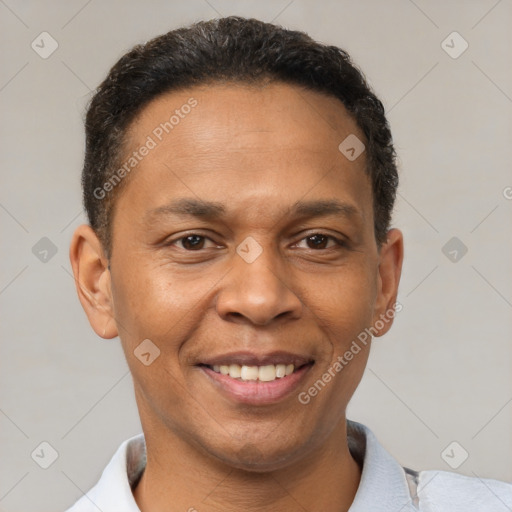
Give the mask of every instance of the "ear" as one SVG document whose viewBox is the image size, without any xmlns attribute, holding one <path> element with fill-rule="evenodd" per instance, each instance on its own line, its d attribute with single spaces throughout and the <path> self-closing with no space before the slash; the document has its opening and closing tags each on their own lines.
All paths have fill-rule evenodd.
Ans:
<svg viewBox="0 0 512 512">
<path fill-rule="evenodd" d="M 403 234 L 397 229 L 390 229 L 387 234 L 387 240 L 381 247 L 379 253 L 378 286 L 373 322 L 374 329 L 376 332 L 375 336 L 381 336 L 389 330 L 393 322 L 395 306 L 396 302 L 403 261 Z"/>
<path fill-rule="evenodd" d="M 93 329 L 97 335 L 105 339 L 111 339 L 118 335 L 114 314 L 111 286 L 111 278 L 107 259 L 104 254 L 102 244 L 93 229 L 87 225 L 81 225 L 75 231 L 72 238 L 69 254 L 77 291 L 79 299 Z"/>
</svg>

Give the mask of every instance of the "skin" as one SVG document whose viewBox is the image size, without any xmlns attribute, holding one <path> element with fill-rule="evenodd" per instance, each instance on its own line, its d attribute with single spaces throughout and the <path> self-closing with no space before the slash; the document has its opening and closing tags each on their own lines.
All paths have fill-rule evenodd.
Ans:
<svg viewBox="0 0 512 512">
<path fill-rule="evenodd" d="M 271 83 L 263 87 L 231 84 L 196 87 L 163 95 L 150 102 L 131 126 L 128 141 L 134 151 L 156 127 L 193 96 L 199 104 L 132 171 L 117 200 L 113 222 L 113 250 L 109 262 L 94 231 L 86 225 L 76 228 L 69 252 L 80 299 L 94 331 L 104 339 L 119 336 L 133 377 L 136 398 L 147 445 L 147 467 L 133 494 L 142 512 L 171 510 L 228 511 L 348 510 L 354 498 L 362 472 L 348 450 L 345 409 L 365 370 L 370 343 L 305 406 L 296 399 L 326 372 L 365 328 L 370 327 L 395 304 L 403 256 L 402 233 L 396 229 L 389 230 L 386 243 L 379 248 L 375 240 L 371 185 L 365 170 L 365 153 L 351 163 L 337 148 L 350 133 L 365 141 L 360 129 L 337 99 L 283 83 Z M 315 359 L 298 390 L 278 403 L 258 406 L 238 403 L 223 396 L 197 365 L 204 358 L 241 350 L 265 352 L 284 350 Z M 151 211 L 181 197 L 221 203 L 227 212 L 217 220 L 168 215 L 151 216 Z M 295 202 L 336 199 L 352 207 L 352 213 L 300 217 L 290 212 Z M 146 367 L 133 353 L 144 339 L 150 339 L 160 350 L 160 356 Z M 253 263 L 247 263 L 235 250 L 248 235 L 255 239 L 263 251 Z M 200 249 L 185 238 L 194 233 L 206 238 L 195 239 Z M 331 238 L 307 238 L 319 233 L 342 240 L 341 246 Z M 393 322 L 387 322 L 377 335 L 385 334 Z"/>
</svg>

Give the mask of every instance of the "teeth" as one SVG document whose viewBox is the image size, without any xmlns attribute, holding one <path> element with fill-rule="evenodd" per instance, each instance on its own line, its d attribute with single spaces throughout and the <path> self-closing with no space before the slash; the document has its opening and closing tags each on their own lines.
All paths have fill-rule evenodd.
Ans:
<svg viewBox="0 0 512 512">
<path fill-rule="evenodd" d="M 259 372 L 258 367 L 256 366 L 245 366 L 245 365 L 241 367 L 241 379 L 244 380 L 258 380 Z"/>
<path fill-rule="evenodd" d="M 241 376 L 241 367 L 237 364 L 231 364 L 229 367 L 229 376 L 233 378 L 240 378 Z"/>
<path fill-rule="evenodd" d="M 282 364 L 278 364 L 277 366 L 276 364 L 276 377 L 281 378 L 285 376 L 286 374 L 286 365 Z"/>
<path fill-rule="evenodd" d="M 293 364 L 284 365 L 284 364 L 257 366 L 249 366 L 234 364 L 229 365 L 214 365 L 213 368 L 214 371 L 223 375 L 228 375 L 232 378 L 239 379 L 243 381 L 258 380 L 264 382 L 268 382 L 290 375 L 294 372 L 295 368 Z"/>
<path fill-rule="evenodd" d="M 265 365 L 267 366 L 263 366 L 259 367 L 259 370 L 258 377 L 260 381 L 267 382 L 272 381 L 276 379 L 276 369 L 275 365 Z"/>
</svg>

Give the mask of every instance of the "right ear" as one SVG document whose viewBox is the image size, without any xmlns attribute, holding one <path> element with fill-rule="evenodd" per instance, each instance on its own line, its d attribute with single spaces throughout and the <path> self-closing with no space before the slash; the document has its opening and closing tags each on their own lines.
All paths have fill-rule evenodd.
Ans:
<svg viewBox="0 0 512 512">
<path fill-rule="evenodd" d="M 111 288 L 111 276 L 108 267 L 108 260 L 105 256 L 101 242 L 92 228 L 88 225 L 80 225 L 74 232 L 70 246 L 69 255 L 79 299 L 93 329 L 97 335 L 105 339 L 111 339 L 118 335 L 117 327 L 114 318 L 114 312 Z"/>
</svg>

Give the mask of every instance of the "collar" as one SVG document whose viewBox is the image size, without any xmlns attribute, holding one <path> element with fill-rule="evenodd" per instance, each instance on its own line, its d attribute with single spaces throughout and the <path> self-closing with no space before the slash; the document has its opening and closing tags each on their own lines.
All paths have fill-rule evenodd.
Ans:
<svg viewBox="0 0 512 512">
<path fill-rule="evenodd" d="M 347 420 L 347 429 L 349 450 L 362 467 L 361 480 L 349 512 L 367 512 L 374 509 L 377 502 L 379 512 L 410 512 L 417 511 L 412 502 L 410 487 L 405 471 L 398 463 L 380 444 L 372 432 L 362 424 Z M 140 479 L 146 463 L 146 449 L 144 435 L 139 434 L 122 443 L 104 470 L 98 483 L 71 508 L 66 512 L 79 512 L 95 506 L 103 512 L 140 512 L 132 493 L 132 488 Z"/>
<path fill-rule="evenodd" d="M 359 486 L 349 512 L 366 512 L 377 509 L 377 503 L 379 512 L 413 512 L 418 510 L 413 503 L 414 487 L 413 479 L 408 479 L 406 471 L 383 447 L 369 428 L 362 424 L 347 419 L 347 434 L 349 449 L 356 460 L 361 464 L 362 459 L 362 472 Z"/>
</svg>

